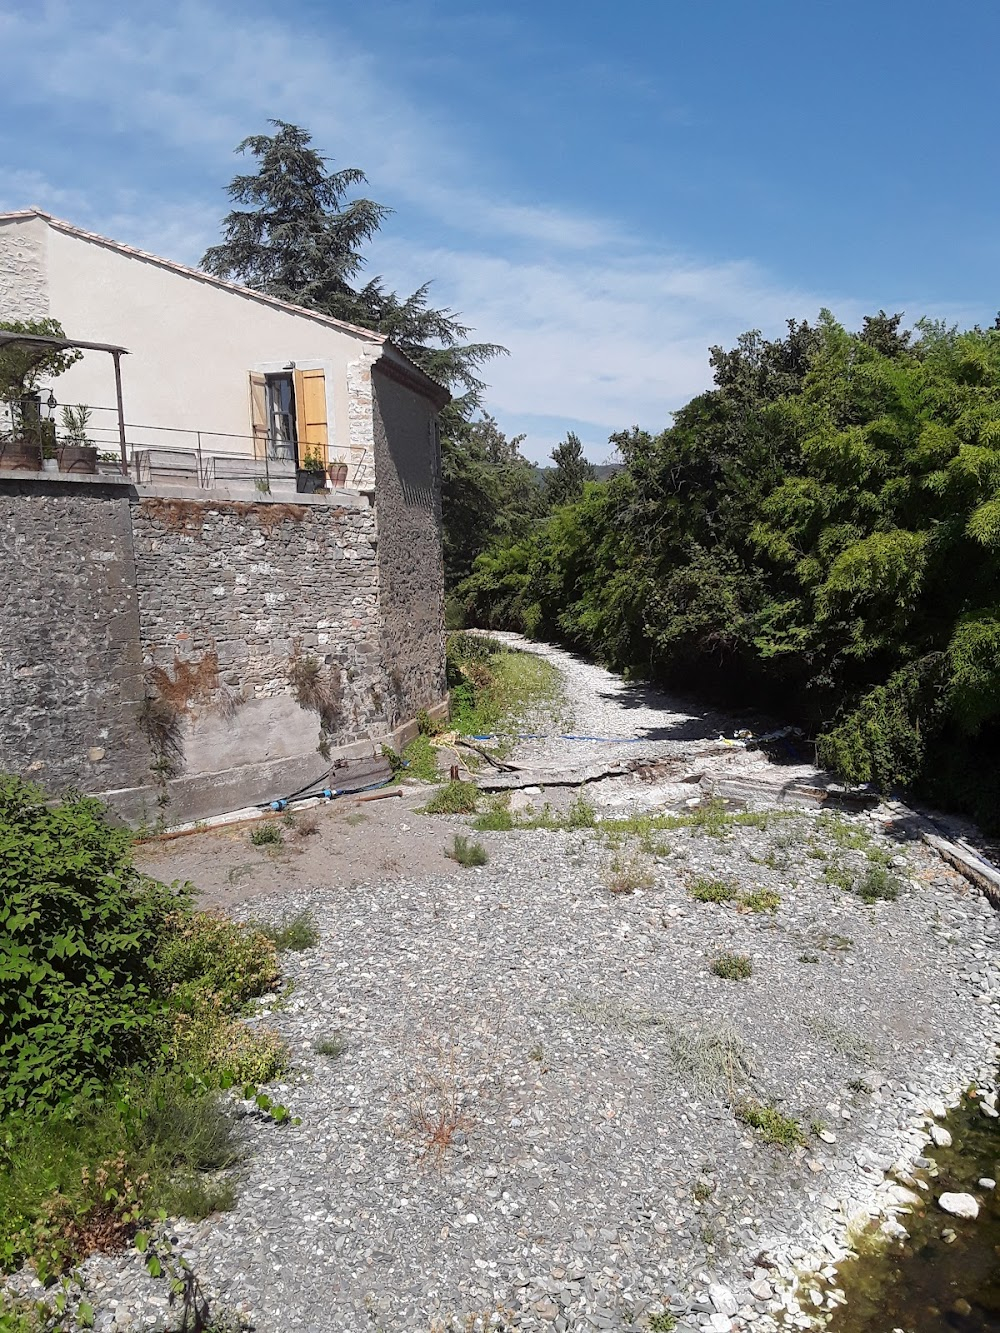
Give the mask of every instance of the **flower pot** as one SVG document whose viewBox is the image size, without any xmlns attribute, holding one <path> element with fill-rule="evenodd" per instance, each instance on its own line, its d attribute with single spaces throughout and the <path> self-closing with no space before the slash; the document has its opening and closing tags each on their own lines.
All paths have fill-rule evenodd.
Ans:
<svg viewBox="0 0 1000 1333">
<path fill-rule="evenodd" d="M 20 439 L 0 439 L 0 470 L 19 470 L 42 471 L 42 450 L 39 442 Z"/>
<path fill-rule="evenodd" d="M 93 474 L 97 472 L 97 446 L 63 444 L 58 446 L 57 453 L 59 468 L 62 472 L 69 472 Z"/>
<path fill-rule="evenodd" d="M 315 493 L 325 490 L 327 477 L 324 469 L 298 469 L 296 474 L 297 482 L 296 490 L 300 493 Z"/>
<path fill-rule="evenodd" d="M 339 462 L 331 465 L 328 469 L 328 473 L 330 481 L 334 487 L 341 487 L 346 484 L 348 471 L 348 465 L 343 462 Z"/>
</svg>

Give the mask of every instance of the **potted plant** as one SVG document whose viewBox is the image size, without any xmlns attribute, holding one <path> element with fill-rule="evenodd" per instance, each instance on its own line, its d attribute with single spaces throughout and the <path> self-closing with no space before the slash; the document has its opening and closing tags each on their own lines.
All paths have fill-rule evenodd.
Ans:
<svg viewBox="0 0 1000 1333">
<path fill-rule="evenodd" d="M 46 446 L 54 444 L 51 423 L 43 422 L 37 385 L 42 376 L 58 376 L 83 355 L 79 350 L 12 342 L 0 346 L 0 469 L 42 470 L 44 453 L 56 457 Z M 3 321 L 0 328 L 7 332 L 63 338 L 64 330 L 56 319 L 47 318 L 33 321 Z"/>
<path fill-rule="evenodd" d="M 331 484 L 335 487 L 341 487 L 346 484 L 348 471 L 348 464 L 342 453 L 340 454 L 335 462 L 328 468 L 328 473 Z"/>
<path fill-rule="evenodd" d="M 65 405 L 61 411 L 61 422 L 63 434 L 58 446 L 58 458 L 60 471 L 68 472 L 97 473 L 98 449 L 87 436 L 87 428 L 92 410 L 84 405 Z"/>
<path fill-rule="evenodd" d="M 325 489 L 327 480 L 325 459 L 315 450 L 310 448 L 305 453 L 297 470 L 297 491 L 301 493 L 315 493 Z"/>
</svg>

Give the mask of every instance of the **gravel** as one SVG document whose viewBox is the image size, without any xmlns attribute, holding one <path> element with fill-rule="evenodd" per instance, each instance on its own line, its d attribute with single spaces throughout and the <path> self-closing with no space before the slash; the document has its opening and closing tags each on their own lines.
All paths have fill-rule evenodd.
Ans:
<svg viewBox="0 0 1000 1333">
<path fill-rule="evenodd" d="M 592 830 L 477 833 L 490 855 L 487 867 L 341 886 L 334 863 L 324 884 L 253 900 L 252 916 L 273 922 L 308 908 L 322 930 L 318 945 L 282 959 L 290 993 L 261 1003 L 253 1021 L 274 1027 L 289 1045 L 292 1074 L 272 1092 L 302 1123 L 282 1126 L 245 1114 L 248 1162 L 235 1208 L 204 1222 L 172 1221 L 169 1232 L 218 1306 L 264 1330 L 563 1330 L 642 1330 L 657 1311 L 674 1310 L 682 1330 L 768 1329 L 785 1305 L 802 1325 L 834 1298 L 818 1290 L 802 1313 L 787 1291 L 799 1268 L 832 1275 L 852 1219 L 904 1205 L 887 1171 L 905 1172 L 926 1145 L 928 1115 L 973 1080 L 992 1080 L 1000 989 L 995 916 L 984 899 L 881 810 L 832 819 L 785 808 L 763 827 L 681 828 L 612 847 Z M 562 670 L 576 733 L 642 739 L 606 748 L 610 757 L 697 760 L 734 721 L 685 711 L 567 654 L 538 648 Z M 91 1258 L 83 1267 L 102 1329 L 177 1326 L 136 1255 Z M 870 906 L 826 878 L 833 865 L 862 873 L 870 851 L 892 860 L 904 893 Z M 775 913 L 692 899 L 687 888 L 699 876 L 780 894 Z M 790 1149 L 767 1143 L 735 1113 L 749 1098 L 799 1122 L 804 1142 Z M 585 743 L 552 739 L 519 744 L 515 756 L 538 766 L 577 763 Z M 607 886 L 613 860 L 642 867 L 651 885 L 615 895 Z M 714 975 L 709 964 L 720 951 L 749 956 L 753 975 L 737 982 Z M 609 800 L 649 805 L 648 787 L 619 779 Z M 342 1037 L 338 1058 L 316 1054 L 317 1043 Z M 439 820 L 448 835 L 467 826 L 455 816 Z M 766 761 L 737 749 L 737 761 L 759 767 Z"/>
</svg>

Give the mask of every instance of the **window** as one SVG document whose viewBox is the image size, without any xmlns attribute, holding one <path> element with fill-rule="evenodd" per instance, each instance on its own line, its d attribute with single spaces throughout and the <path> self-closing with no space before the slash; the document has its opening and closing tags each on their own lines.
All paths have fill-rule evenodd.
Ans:
<svg viewBox="0 0 1000 1333">
<path fill-rule="evenodd" d="M 325 373 L 322 369 L 304 370 L 293 369 L 279 373 L 251 372 L 250 377 L 251 418 L 256 456 L 293 461 L 300 467 L 307 456 L 313 461 L 319 458 L 325 468 L 328 461 L 328 436 Z"/>
</svg>

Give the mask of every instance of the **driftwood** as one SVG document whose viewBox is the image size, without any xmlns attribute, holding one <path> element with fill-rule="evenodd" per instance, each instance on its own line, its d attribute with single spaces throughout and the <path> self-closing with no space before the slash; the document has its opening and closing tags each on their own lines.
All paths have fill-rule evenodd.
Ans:
<svg viewBox="0 0 1000 1333">
<path fill-rule="evenodd" d="M 922 831 L 921 836 L 948 864 L 985 893 L 994 907 L 1000 908 L 1000 871 L 962 840 L 952 841 L 929 831 Z"/>
</svg>

